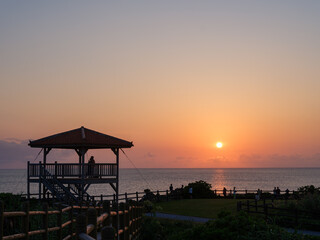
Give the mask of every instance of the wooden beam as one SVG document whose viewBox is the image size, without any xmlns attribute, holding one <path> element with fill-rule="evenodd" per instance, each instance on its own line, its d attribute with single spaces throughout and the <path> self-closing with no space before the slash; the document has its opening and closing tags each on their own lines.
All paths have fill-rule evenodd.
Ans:
<svg viewBox="0 0 320 240">
<path fill-rule="evenodd" d="M 116 188 L 113 183 L 109 183 L 111 187 L 112 187 L 115 192 L 116 192 Z"/>
</svg>

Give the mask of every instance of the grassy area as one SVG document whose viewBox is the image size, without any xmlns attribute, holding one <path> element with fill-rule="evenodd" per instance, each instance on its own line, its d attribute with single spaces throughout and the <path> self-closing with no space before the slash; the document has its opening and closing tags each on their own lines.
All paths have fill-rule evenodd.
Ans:
<svg viewBox="0 0 320 240">
<path fill-rule="evenodd" d="M 156 204 L 156 211 L 166 213 L 182 215 L 188 216 L 192 216 L 208 218 L 217 218 L 218 213 L 222 211 L 222 210 L 226 210 L 232 213 L 236 212 L 237 200 L 233 199 L 186 199 L 182 200 L 178 200 L 166 202 L 161 202 Z"/>
</svg>

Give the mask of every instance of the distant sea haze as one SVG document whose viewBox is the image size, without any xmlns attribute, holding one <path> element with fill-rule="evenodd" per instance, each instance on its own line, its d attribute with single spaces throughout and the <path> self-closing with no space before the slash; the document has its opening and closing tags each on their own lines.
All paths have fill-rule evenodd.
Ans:
<svg viewBox="0 0 320 240">
<path fill-rule="evenodd" d="M 167 190 L 172 183 L 174 188 L 185 186 L 191 182 L 203 180 L 211 184 L 213 189 L 221 190 L 224 187 L 231 189 L 235 187 L 240 190 L 256 190 L 259 188 L 263 190 L 273 190 L 274 187 L 278 187 L 282 190 L 288 189 L 295 190 L 299 187 L 307 185 L 311 185 L 320 186 L 320 168 L 265 168 L 247 169 L 243 168 L 233 169 L 218 169 L 214 168 L 200 169 L 161 169 L 120 169 L 120 193 L 142 191 L 148 188 L 152 190 Z M 0 192 L 21 193 L 26 193 L 27 185 L 27 170 L 8 170 L 0 169 Z M 107 184 L 90 185 L 89 193 L 95 195 L 105 194 L 103 195 L 113 194 L 113 189 Z M 36 193 L 38 190 L 38 184 L 31 184 L 31 191 Z"/>
</svg>

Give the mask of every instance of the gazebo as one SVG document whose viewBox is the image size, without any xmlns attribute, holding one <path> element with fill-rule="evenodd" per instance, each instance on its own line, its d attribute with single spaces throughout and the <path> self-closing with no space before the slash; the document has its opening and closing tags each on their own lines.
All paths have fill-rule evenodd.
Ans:
<svg viewBox="0 0 320 240">
<path fill-rule="evenodd" d="M 123 148 L 131 148 L 134 143 L 114 137 L 88 129 L 82 126 L 80 128 L 60 133 L 29 142 L 29 146 L 35 148 L 42 148 L 43 152 L 43 161 L 38 163 L 32 163 L 28 162 L 27 171 L 27 190 L 28 198 L 30 198 L 30 184 L 34 183 L 39 185 L 38 192 L 39 199 L 44 198 L 50 195 L 58 200 L 66 202 L 75 202 L 79 203 L 83 201 L 89 201 L 93 198 L 88 193 L 89 187 L 93 184 L 103 184 L 108 183 L 114 189 L 116 196 L 116 201 L 118 201 L 119 185 L 119 150 Z M 53 163 L 47 163 L 47 156 L 52 149 L 71 149 L 75 150 L 79 157 L 78 163 L 59 163 L 56 161 Z M 111 149 L 115 155 L 116 163 L 85 163 L 85 154 L 90 149 Z"/>
</svg>

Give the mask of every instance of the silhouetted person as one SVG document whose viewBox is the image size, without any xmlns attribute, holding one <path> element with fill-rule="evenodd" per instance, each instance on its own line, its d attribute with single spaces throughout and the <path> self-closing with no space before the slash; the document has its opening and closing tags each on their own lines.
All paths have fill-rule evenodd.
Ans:
<svg viewBox="0 0 320 240">
<path fill-rule="evenodd" d="M 289 197 L 289 189 L 286 189 L 285 192 L 285 199 L 287 200 Z"/>
<path fill-rule="evenodd" d="M 233 192 L 234 199 L 236 199 L 236 194 L 237 190 L 236 192 L 236 187 L 234 187 Z"/>
<path fill-rule="evenodd" d="M 278 199 L 280 197 L 280 193 L 281 191 L 279 187 L 276 188 L 276 193 Z"/>
<path fill-rule="evenodd" d="M 92 177 L 94 174 L 95 161 L 93 156 L 91 156 L 88 163 L 88 175 Z"/>
<path fill-rule="evenodd" d="M 193 191 L 192 187 L 189 188 L 189 193 L 190 199 L 192 199 L 192 195 Z"/>
<path fill-rule="evenodd" d="M 171 183 L 169 188 L 171 193 L 173 192 L 173 187 Z"/>
<path fill-rule="evenodd" d="M 224 186 L 223 191 L 223 196 L 226 197 L 227 191 L 227 190 Z"/>
<path fill-rule="evenodd" d="M 260 200 L 261 196 L 261 192 L 263 192 L 259 189 L 257 190 L 256 199 L 257 201 Z"/>
</svg>

